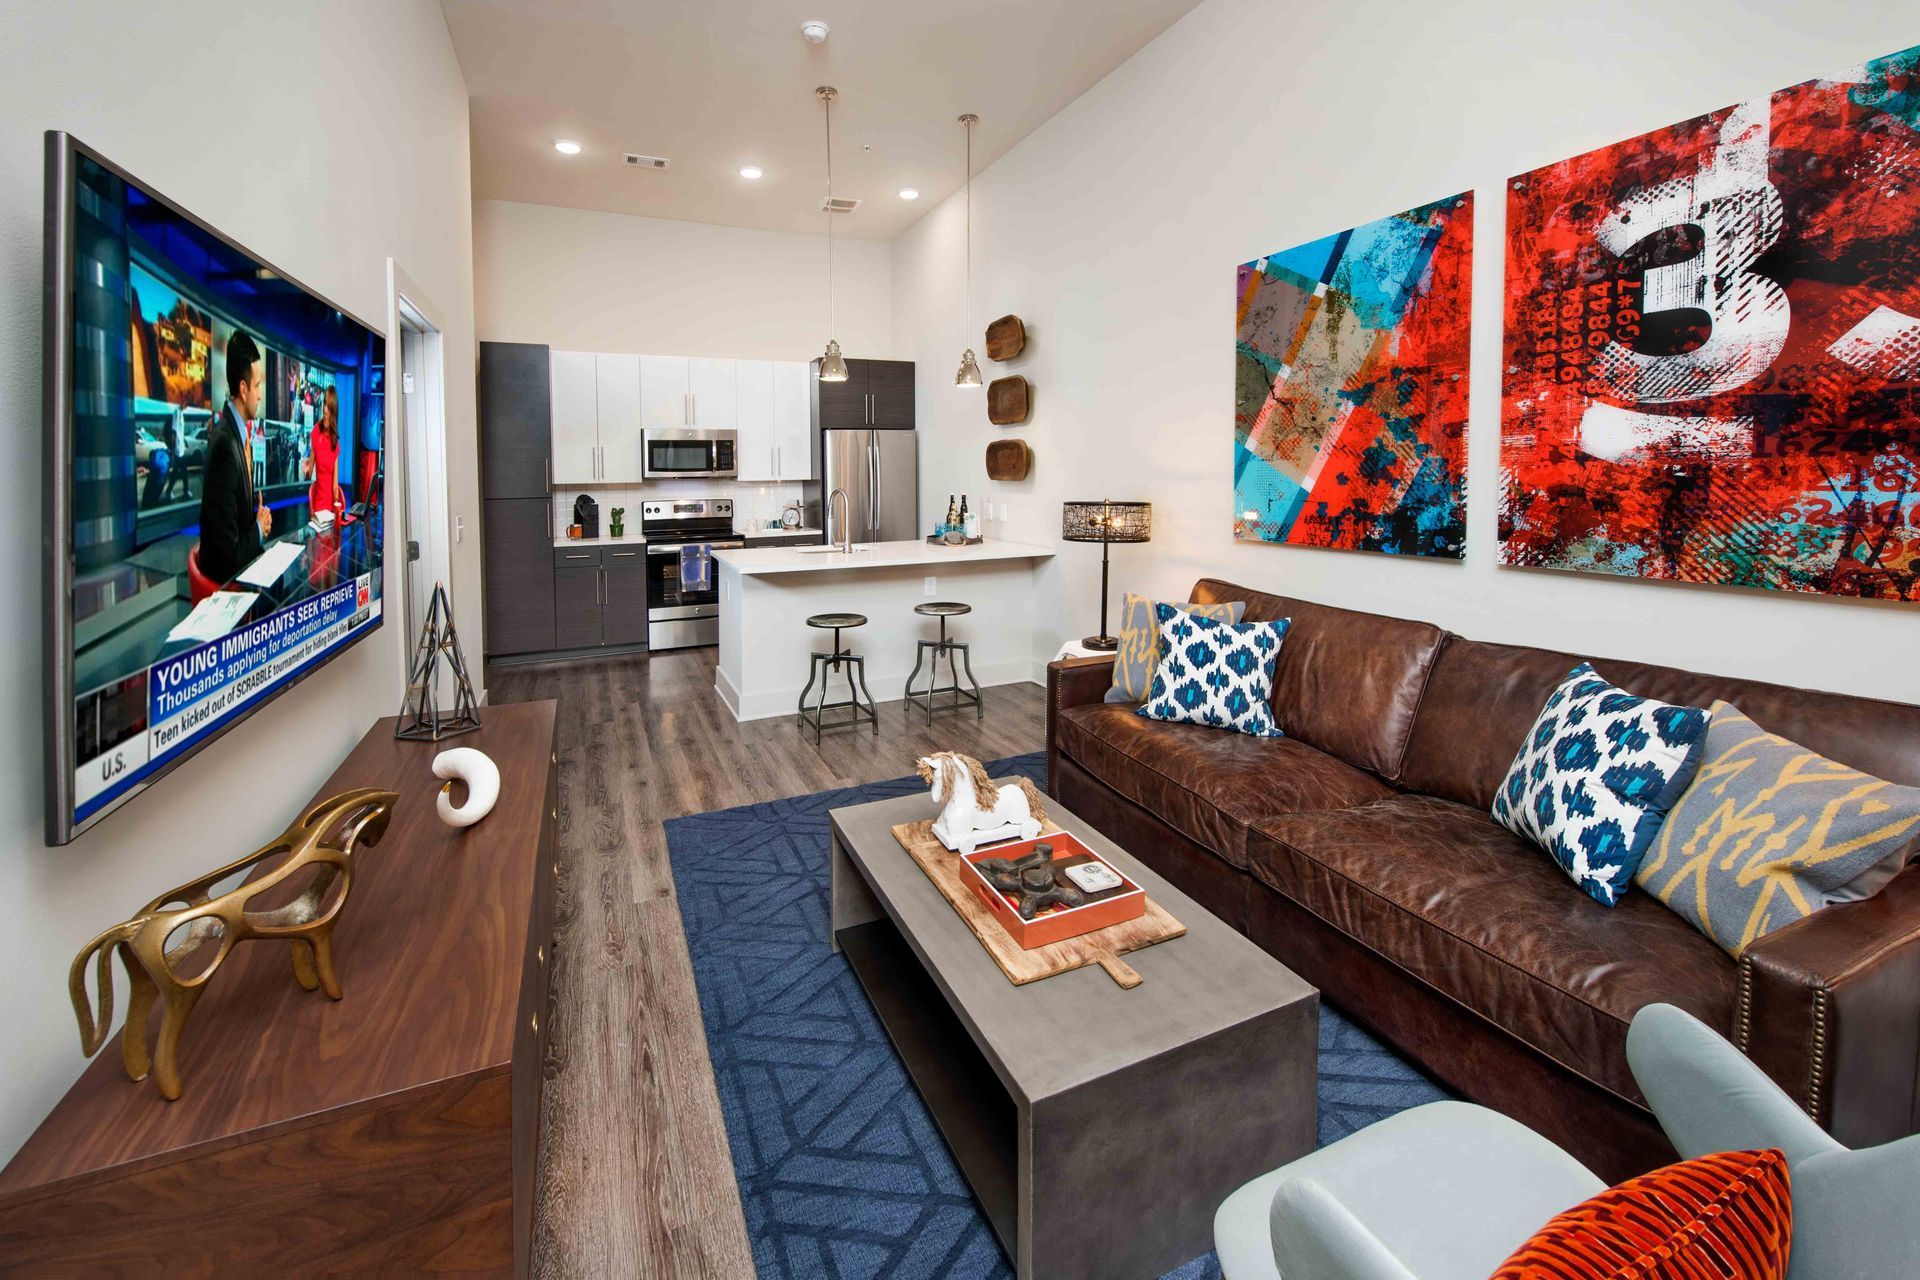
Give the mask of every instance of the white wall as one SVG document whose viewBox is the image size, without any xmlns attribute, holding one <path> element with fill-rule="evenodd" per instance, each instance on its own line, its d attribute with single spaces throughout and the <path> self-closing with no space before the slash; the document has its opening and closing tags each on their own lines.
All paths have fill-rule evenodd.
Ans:
<svg viewBox="0 0 1920 1280">
<path fill-rule="evenodd" d="M 42 130 L 66 129 L 239 241 L 379 327 L 387 323 L 387 256 L 395 256 L 445 317 L 450 507 L 473 528 L 476 502 L 468 100 L 442 16 L 433 0 L 286 0 L 238 6 L 202 0 L 65 0 L 59 4 L 0 0 L 0 319 L 0 429 L 9 466 L 0 469 L 0 544 L 12 548 L 0 576 L 0 699 L 10 711 L 0 735 L 0 899 L 9 909 L 0 944 L 6 1035 L 0 1041 L 0 1160 L 12 1154 L 83 1067 L 66 988 L 67 965 L 84 942 L 166 888 L 249 851 L 282 829 L 377 716 L 397 710 L 406 630 L 397 619 L 65 848 L 43 848 L 40 643 Z M 464 634 L 481 634 L 477 540 L 454 547 L 454 589 Z"/>
<path fill-rule="evenodd" d="M 922 476 L 930 491 L 961 489 L 1012 505 L 1007 537 L 1057 540 L 1062 498 L 1147 498 L 1155 504 L 1152 545 L 1115 548 L 1115 587 L 1181 597 L 1202 573 L 1354 608 L 1426 618 L 1465 634 L 1920 701 L 1920 669 L 1906 661 L 1920 617 L 1909 607 L 1497 568 L 1496 524 L 1504 179 L 1522 171 L 1912 45 L 1920 36 L 1911 0 L 1857 0 L 1841 6 L 1770 0 L 1626 0 L 1582 7 L 1470 0 L 1453 4 L 1281 5 L 1259 0 L 1208 0 L 975 179 L 974 193 L 974 346 L 987 319 L 1014 311 L 1030 328 L 1029 354 L 1010 367 L 1034 383 L 1034 416 L 1019 432 L 1035 449 L 1034 474 L 1018 486 L 984 480 L 985 412 L 980 394 L 951 387 L 951 371 L 964 344 L 960 197 L 947 201 L 894 243 L 894 354 L 919 362 Z M 1464 565 L 1234 542 L 1230 528 L 1235 264 L 1467 188 L 1477 189 L 1468 555 Z M 1099 548 L 1070 546 L 1052 562 L 1042 648 L 1095 629 Z"/>
<path fill-rule="evenodd" d="M 808 361 L 821 353 L 827 337 L 828 309 L 825 235 L 781 233 L 482 199 L 474 205 L 476 316 L 481 340 L 541 343 L 565 349 Z M 883 358 L 890 354 L 893 297 L 889 245 L 835 236 L 836 334 L 847 356 Z"/>
</svg>

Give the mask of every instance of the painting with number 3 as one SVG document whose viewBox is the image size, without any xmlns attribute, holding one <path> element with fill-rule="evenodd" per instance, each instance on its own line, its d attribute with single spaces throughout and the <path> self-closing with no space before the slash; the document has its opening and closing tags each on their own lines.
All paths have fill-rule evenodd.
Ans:
<svg viewBox="0 0 1920 1280">
<path fill-rule="evenodd" d="M 1525 174 L 1509 182 L 1500 533 L 1505 563 L 1700 583 L 1914 601 L 1920 586 L 1920 47 Z"/>
</svg>

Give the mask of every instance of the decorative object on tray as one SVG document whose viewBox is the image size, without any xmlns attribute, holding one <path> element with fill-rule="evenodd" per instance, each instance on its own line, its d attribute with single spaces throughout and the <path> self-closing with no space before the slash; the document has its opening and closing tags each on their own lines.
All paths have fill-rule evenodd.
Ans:
<svg viewBox="0 0 1920 1280">
<path fill-rule="evenodd" d="M 450 827 L 460 828 L 473 825 L 488 815 L 497 801 L 500 788 L 500 772 L 491 758 L 477 749 L 463 747 L 446 750 L 436 756 L 432 765 L 433 775 L 448 780 L 436 796 L 436 808 L 439 818 Z M 456 781 L 465 784 L 467 795 L 465 802 L 457 807 L 452 803 L 451 795 Z"/>
<path fill-rule="evenodd" d="M 1736 958 L 1761 937 L 1832 904 L 1871 897 L 1920 854 L 1920 788 L 1900 786 L 1850 768 L 1767 731 L 1726 701 L 1712 703 L 1696 776 L 1674 804 L 1633 879 Z"/>
<path fill-rule="evenodd" d="M 1244 263 L 1237 269 L 1232 514 L 1235 539 L 1455 559 L 1464 556 L 1473 218 L 1473 194 L 1467 191 Z"/>
<path fill-rule="evenodd" d="M 986 447 L 986 473 L 990 480 L 1012 482 L 1025 480 L 1031 468 L 1032 460 L 1032 451 L 1025 441 L 1017 438 L 990 441 Z"/>
<path fill-rule="evenodd" d="M 413 657 L 406 698 L 394 731 L 397 739 L 431 742 L 480 728 L 476 700 L 456 632 L 450 601 L 443 583 L 436 584 L 418 646 Z M 443 655 L 453 679 L 455 698 L 452 712 L 443 716 L 438 705 L 438 667 Z"/>
<path fill-rule="evenodd" d="M 1709 719 L 1706 710 L 1636 696 L 1610 683 L 1584 661 L 1571 671 L 1548 698 L 1519 749 L 1490 808 L 1493 819 L 1544 849 L 1589 897 L 1611 908 L 1628 889 L 1644 856 L 1695 774 Z"/>
<path fill-rule="evenodd" d="M 1915 262 L 1920 259 L 1920 184 L 1912 181 L 1920 45 L 1539 168 L 1508 181 L 1498 535 L 1500 563 L 1699 584 L 1920 601 L 1913 494 L 1920 479 L 1920 439 L 1912 429 L 1916 374 Z"/>
<path fill-rule="evenodd" d="M 1085 637 L 1083 643 L 1094 649 L 1109 651 L 1117 648 L 1118 640 L 1107 632 L 1107 606 L 1109 586 L 1109 545 L 1117 543 L 1145 543 L 1151 540 L 1151 503 L 1105 499 L 1097 501 L 1070 501 L 1063 504 L 1062 537 L 1064 541 L 1102 544 L 1100 631 L 1097 635 Z"/>
<path fill-rule="evenodd" d="M 981 545 L 985 538 L 978 536 L 969 537 L 962 531 L 950 530 L 941 534 L 929 535 L 926 539 L 927 544 L 955 547 L 970 545 Z"/>
<path fill-rule="evenodd" d="M 1031 950 L 1134 920 L 1145 914 L 1145 891 L 1116 871 L 1078 838 L 1062 831 L 1036 841 L 1022 842 L 1005 849 L 964 856 L 962 860 L 974 873 L 970 885 L 1009 936 L 1024 950 Z M 1091 870 L 1104 873 L 1106 889 L 1082 890 L 1067 872 Z"/>
<path fill-rule="evenodd" d="M 1105 701 L 1135 703 L 1146 701 L 1161 654 L 1160 631 L 1156 610 L 1158 602 L 1130 592 L 1124 594 L 1118 646 L 1113 667 L 1113 684 L 1106 696 Z M 1236 623 L 1242 621 L 1246 606 L 1243 600 L 1209 603 L 1168 602 L 1173 608 L 1217 621 Z"/>
<path fill-rule="evenodd" d="M 343 997 L 333 964 L 332 932 L 352 888 L 354 855 L 359 843 L 376 844 L 386 830 L 397 794 L 363 787 L 318 802 L 278 837 L 250 854 L 157 897 L 130 918 L 106 930 L 81 949 L 70 968 L 69 987 L 85 1055 L 91 1057 L 104 1043 L 112 1022 L 114 986 L 109 957 L 117 950 L 129 981 L 130 998 L 121 1054 L 129 1078 L 139 1082 L 151 1073 L 160 1095 L 171 1101 L 182 1095 L 177 1053 L 187 1019 L 216 971 L 238 943 L 253 940 L 289 940 L 295 979 L 306 990 L 322 989 L 334 1001 Z M 216 897 L 211 887 L 270 858 L 282 859 L 275 868 Z M 150 1057 L 145 1035 L 155 999 L 164 1007 L 157 1038 Z M 97 1019 L 86 990 L 86 962 L 96 956 Z"/>
<path fill-rule="evenodd" d="M 1019 374 L 996 379 L 987 386 L 987 404 L 989 421 L 995 425 L 1011 425 L 1024 422 L 1030 413 L 1031 389 L 1026 379 Z"/>
<path fill-rule="evenodd" d="M 930 798 L 944 808 L 931 829 L 945 847 L 969 855 L 982 845 L 1016 838 L 1030 840 L 1040 835 L 1045 818 L 1045 799 L 1032 782 L 1023 777 L 1012 783 L 995 786 L 978 760 L 951 750 L 922 757 L 916 763 L 916 772 L 930 787 Z"/>
<path fill-rule="evenodd" d="M 1023 321 L 1017 315 L 1008 314 L 990 323 L 985 330 L 985 350 L 989 359 L 998 362 L 1009 361 L 1019 356 L 1025 348 L 1026 332 Z"/>
<path fill-rule="evenodd" d="M 1026 855 L 1012 859 L 982 859 L 973 864 L 993 890 L 1016 898 L 1018 913 L 1022 920 L 1031 920 L 1041 911 L 1052 906 L 1071 908 L 1084 904 L 1085 896 L 1075 885 L 1058 883 L 1054 870 L 1054 854 L 1052 845 L 1042 840 Z"/>
<path fill-rule="evenodd" d="M 1130 989 L 1141 983 L 1143 977 L 1120 957 L 1124 954 L 1185 934 L 1186 929 L 1131 881 L 1122 877 L 1124 886 L 1137 891 L 1138 913 L 1132 918 L 1029 947 L 1021 945 L 1017 931 L 1065 928 L 1070 921 L 1052 925 L 1063 914 L 1055 910 L 1027 925 L 1011 907 L 1004 917 L 996 915 L 989 903 L 986 881 L 973 868 L 974 862 L 1030 852 L 1030 845 L 985 851 L 970 858 L 954 856 L 933 833 L 931 820 L 892 826 L 891 832 L 965 923 L 1011 983 L 1021 985 L 1090 965 L 1099 964 L 1120 987 Z M 1044 823 L 1040 838 L 1055 846 L 1056 856 L 1063 847 L 1092 855 L 1092 850 L 1051 822 Z"/>
</svg>

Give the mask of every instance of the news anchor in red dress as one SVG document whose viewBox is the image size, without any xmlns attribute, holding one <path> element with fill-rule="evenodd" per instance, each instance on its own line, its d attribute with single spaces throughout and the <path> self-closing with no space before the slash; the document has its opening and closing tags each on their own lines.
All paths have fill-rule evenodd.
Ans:
<svg viewBox="0 0 1920 1280">
<path fill-rule="evenodd" d="M 344 494 L 338 482 L 338 465 L 340 446 L 338 423 L 338 396 L 334 387 L 325 387 L 321 417 L 311 432 L 311 459 L 314 479 L 310 491 L 310 506 L 315 515 L 326 510 L 338 517 L 345 508 Z"/>
</svg>

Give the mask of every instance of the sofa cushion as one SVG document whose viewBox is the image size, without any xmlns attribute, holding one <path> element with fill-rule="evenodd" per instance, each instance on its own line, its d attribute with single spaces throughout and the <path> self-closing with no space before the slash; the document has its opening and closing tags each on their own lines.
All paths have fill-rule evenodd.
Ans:
<svg viewBox="0 0 1920 1280">
<path fill-rule="evenodd" d="M 1160 602 L 1129 592 L 1125 596 L 1116 633 L 1119 642 L 1113 661 L 1113 684 L 1106 696 L 1106 701 L 1136 703 L 1145 701 L 1161 655 L 1160 628 L 1155 608 Z M 1241 621 L 1245 608 L 1244 602 L 1231 601 L 1215 605 L 1198 605 L 1180 602 L 1165 602 L 1215 620 L 1236 623 Z"/>
<path fill-rule="evenodd" d="M 1487 809 L 1542 703 L 1581 657 L 1566 652 L 1465 640 L 1455 636 L 1437 656 L 1396 782 L 1406 788 Z M 1643 697 L 1702 708 L 1720 700 L 1732 702 L 1766 729 L 1847 766 L 1900 785 L 1920 787 L 1920 706 L 1703 674 L 1642 663 L 1592 658 L 1600 676 Z M 1285 681 L 1288 658 L 1299 658 L 1302 614 L 1295 608 L 1296 626 L 1275 684 Z M 1248 617 L 1265 616 L 1250 603 Z M 1293 732 L 1282 714 L 1281 728 Z"/>
<path fill-rule="evenodd" d="M 1284 733 L 1388 780 L 1397 779 L 1424 686 L 1448 634 L 1436 626 L 1272 595 L 1212 579 L 1202 579 L 1192 591 L 1195 603 L 1245 600 L 1247 622 L 1291 618 L 1293 622 L 1276 667 L 1273 698 L 1276 721 Z M 1544 689 L 1532 709 L 1536 711 L 1546 695 Z"/>
<path fill-rule="evenodd" d="M 1118 793 L 1147 810 L 1238 869 L 1246 870 L 1248 826 L 1257 819 L 1309 809 L 1364 804 L 1393 793 L 1376 778 L 1291 738 L 1265 739 L 1201 726 L 1165 723 L 1141 718 L 1130 705 L 1098 703 L 1064 708 L 1058 720 L 1058 740 L 1062 751 Z"/>
<path fill-rule="evenodd" d="M 1661 1000 L 1682 1007 L 1712 1027 L 1732 1028 L 1737 966 L 1717 946 L 1648 895 L 1629 895 L 1614 909 L 1601 906 L 1569 884 L 1556 866 L 1481 810 L 1429 796 L 1401 794 L 1356 808 L 1260 819 L 1248 847 L 1252 875 L 1414 976 L 1569 1069 L 1623 1097 L 1640 1100 L 1623 1052 L 1628 1023 L 1641 1006 Z"/>
<path fill-rule="evenodd" d="M 1273 668 L 1290 624 L 1288 620 L 1232 623 L 1215 621 L 1168 604 L 1158 604 L 1155 609 L 1161 631 L 1161 655 L 1146 699 L 1136 713 L 1151 720 L 1210 726 L 1266 739 L 1284 736 L 1273 720 L 1271 700 Z"/>
</svg>

